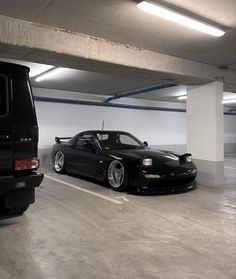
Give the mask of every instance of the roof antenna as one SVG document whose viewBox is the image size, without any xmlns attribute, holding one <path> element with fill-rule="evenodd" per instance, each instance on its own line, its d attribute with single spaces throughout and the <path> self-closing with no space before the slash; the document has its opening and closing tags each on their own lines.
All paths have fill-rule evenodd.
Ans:
<svg viewBox="0 0 236 279">
<path fill-rule="evenodd" d="M 104 119 L 102 122 L 102 130 L 104 130 Z"/>
</svg>

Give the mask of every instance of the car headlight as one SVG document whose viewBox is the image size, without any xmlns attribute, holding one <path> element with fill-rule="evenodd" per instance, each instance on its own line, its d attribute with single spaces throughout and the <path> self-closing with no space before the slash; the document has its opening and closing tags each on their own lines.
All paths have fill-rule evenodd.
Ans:
<svg viewBox="0 0 236 279">
<path fill-rule="evenodd" d="M 143 167 L 144 166 L 152 166 L 152 158 L 146 158 L 142 160 Z"/>
<path fill-rule="evenodd" d="M 186 163 L 191 163 L 192 161 L 192 155 L 186 155 L 185 159 L 186 161 Z"/>
</svg>

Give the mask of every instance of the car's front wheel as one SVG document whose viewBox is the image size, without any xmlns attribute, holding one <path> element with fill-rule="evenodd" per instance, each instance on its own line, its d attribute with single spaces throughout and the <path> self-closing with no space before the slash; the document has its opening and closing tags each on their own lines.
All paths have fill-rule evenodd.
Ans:
<svg viewBox="0 0 236 279">
<path fill-rule="evenodd" d="M 65 157 L 63 152 L 62 151 L 58 151 L 55 153 L 54 160 L 54 170 L 58 173 L 63 174 L 61 173 L 65 173 Z"/>
<path fill-rule="evenodd" d="M 127 174 L 123 165 L 120 161 L 116 160 L 115 160 L 111 162 L 108 168 L 107 175 L 107 180 L 112 189 L 116 191 L 123 191 L 127 190 L 128 185 Z"/>
</svg>

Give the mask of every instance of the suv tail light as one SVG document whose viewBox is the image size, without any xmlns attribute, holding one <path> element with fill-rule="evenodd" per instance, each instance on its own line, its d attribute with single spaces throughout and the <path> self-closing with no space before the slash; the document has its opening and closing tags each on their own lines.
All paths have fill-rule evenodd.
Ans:
<svg viewBox="0 0 236 279">
<path fill-rule="evenodd" d="M 15 160 L 15 169 L 16 171 L 27 170 L 34 170 L 38 169 L 39 165 L 40 164 L 39 159 L 35 158 L 31 159 L 19 160 Z"/>
</svg>

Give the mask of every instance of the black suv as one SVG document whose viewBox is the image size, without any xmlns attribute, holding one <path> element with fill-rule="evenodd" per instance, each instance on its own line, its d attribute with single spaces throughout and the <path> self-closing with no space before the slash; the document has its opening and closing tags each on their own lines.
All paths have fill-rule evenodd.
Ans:
<svg viewBox="0 0 236 279">
<path fill-rule="evenodd" d="M 0 215 L 15 215 L 23 213 L 35 199 L 35 187 L 39 186 L 43 179 L 43 174 L 37 172 L 39 165 L 39 160 L 37 159 L 38 145 L 38 126 L 29 78 L 29 70 L 27 67 L 10 63 L 0 62 Z"/>
</svg>

